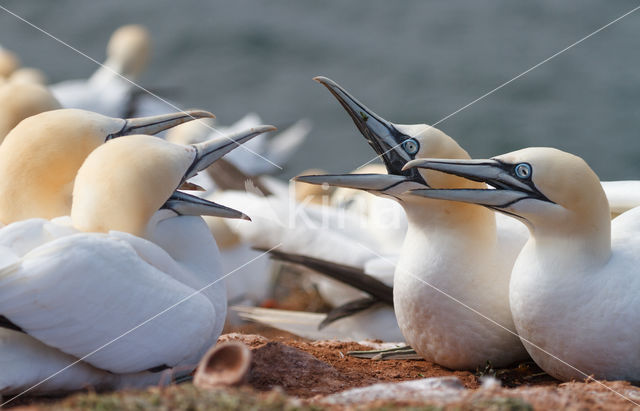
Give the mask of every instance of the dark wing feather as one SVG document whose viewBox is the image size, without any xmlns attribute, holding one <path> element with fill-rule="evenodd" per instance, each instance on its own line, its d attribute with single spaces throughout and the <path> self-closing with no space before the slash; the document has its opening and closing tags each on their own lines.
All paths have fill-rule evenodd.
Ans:
<svg viewBox="0 0 640 411">
<path fill-rule="evenodd" d="M 381 301 L 373 298 L 363 298 L 361 299 L 355 300 L 339 306 L 333 309 L 327 314 L 325 318 L 318 326 L 318 330 L 320 330 L 337 320 L 348 317 L 370 308 Z"/>
<path fill-rule="evenodd" d="M 269 251 L 270 257 L 277 260 L 304 266 L 326 276 L 346 284 L 371 295 L 374 299 L 388 304 L 393 305 L 393 288 L 387 285 L 381 281 L 367 274 L 360 268 L 339 264 L 316 258 L 302 255 L 283 252 L 276 250 Z"/>
</svg>

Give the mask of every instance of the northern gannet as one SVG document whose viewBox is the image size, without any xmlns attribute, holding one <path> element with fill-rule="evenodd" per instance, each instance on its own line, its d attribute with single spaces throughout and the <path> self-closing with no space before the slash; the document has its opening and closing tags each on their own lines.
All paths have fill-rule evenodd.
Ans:
<svg viewBox="0 0 640 411">
<path fill-rule="evenodd" d="M 484 185 L 441 173 L 402 169 L 407 162 L 428 152 L 433 157 L 469 158 L 468 153 L 442 131 L 427 125 L 399 125 L 386 121 L 356 100 L 337 84 L 326 78 L 316 78 L 338 99 L 365 138 L 383 160 L 389 174 L 297 176 L 298 181 L 359 189 L 395 199 L 401 204 L 407 215 L 408 229 L 395 270 L 393 286 L 393 299 L 396 317 L 405 339 L 423 358 L 453 369 L 473 369 L 484 366 L 488 361 L 494 366 L 505 366 L 526 358 L 526 351 L 516 336 L 477 314 L 470 307 L 509 329 L 514 330 L 508 299 L 508 286 L 511 269 L 522 244 L 527 240 L 526 229 L 519 223 L 503 227 L 491 211 L 454 202 L 436 201 L 409 194 L 408 190 L 431 187 L 480 188 Z"/>
<path fill-rule="evenodd" d="M 112 35 L 107 46 L 107 58 L 103 65 L 87 80 L 69 80 L 54 84 L 50 86 L 52 92 L 64 108 L 73 108 L 84 109 L 112 117 L 121 117 L 126 115 L 134 86 L 131 81 L 136 81 L 146 67 L 150 53 L 150 35 L 144 27 L 139 25 L 127 25 L 119 28 Z"/>
<path fill-rule="evenodd" d="M 153 134 L 195 118 L 212 117 L 211 113 L 200 111 L 190 111 L 143 118 L 126 119 L 110 118 L 99 114 L 77 109 L 62 109 L 42 113 L 25 119 L 9 132 L 0 146 L 0 219 L 0 223 L 6 224 L 24 219 L 38 217 L 48 219 L 69 214 L 71 205 L 71 194 L 76 173 L 90 152 L 112 138 L 132 134 Z"/>
<path fill-rule="evenodd" d="M 520 253 L 513 268 L 510 286 L 510 304 L 516 328 L 531 357 L 544 371 L 561 380 L 582 379 L 590 375 L 599 379 L 640 381 L 640 337 L 636 328 L 640 322 L 640 300 L 637 295 L 640 288 L 639 262 L 640 236 L 640 208 L 635 208 L 610 221 L 608 201 L 597 176 L 581 157 L 550 148 L 528 148 L 485 160 L 414 160 L 406 167 L 421 167 L 484 182 L 496 188 L 481 190 L 420 190 L 414 193 L 419 196 L 478 204 L 520 220 L 530 229 L 531 237 Z"/>
<path fill-rule="evenodd" d="M 43 112 L 62 108 L 60 104 L 50 92 L 44 87 L 40 85 L 17 82 L 9 82 L 0 86 L 0 143 L 4 140 L 5 136 L 21 121 L 26 118 Z"/>
<path fill-rule="evenodd" d="M 11 224 L 0 230 L 0 314 L 10 321 L 14 330 L 0 329 L 1 393 L 14 393 L 30 387 L 77 360 L 82 361 L 33 391 L 43 392 L 77 389 L 87 384 L 94 384 L 100 388 L 158 383 L 161 369 L 177 367 L 178 375 L 190 372 L 203 354 L 216 340 L 222 329 L 226 311 L 226 299 L 216 243 L 199 215 L 204 214 L 235 218 L 247 218 L 240 212 L 175 190 L 188 179 L 240 144 L 261 133 L 272 130 L 271 126 L 262 126 L 225 138 L 220 138 L 192 146 L 178 146 L 150 136 L 136 135 L 110 141 L 92 152 L 79 170 L 74 186 L 70 217 L 51 220 L 31 219 Z M 28 356 L 44 362 L 20 362 Z"/>
<path fill-rule="evenodd" d="M 41 70 L 30 67 L 20 67 L 20 59 L 12 52 L 1 47 L 0 45 L 0 85 L 4 82 L 23 83 L 27 83 L 45 85 L 47 83 L 45 74 Z"/>
</svg>

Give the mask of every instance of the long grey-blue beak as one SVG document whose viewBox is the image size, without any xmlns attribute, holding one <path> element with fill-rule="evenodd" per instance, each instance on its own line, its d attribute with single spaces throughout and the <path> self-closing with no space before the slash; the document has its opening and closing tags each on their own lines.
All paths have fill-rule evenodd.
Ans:
<svg viewBox="0 0 640 411">
<path fill-rule="evenodd" d="M 276 130 L 276 127 L 269 125 L 261 125 L 226 136 L 218 137 L 204 142 L 190 145 L 196 149 L 196 156 L 191 166 L 185 175 L 184 181 L 192 177 L 200 171 L 205 169 L 214 162 L 233 150 L 239 147 L 244 143 L 257 136 L 264 133 Z"/>
<path fill-rule="evenodd" d="M 216 118 L 213 114 L 206 111 L 198 110 L 190 110 L 186 111 L 146 117 L 123 119 L 123 126 L 121 130 L 115 133 L 110 134 L 106 137 L 105 141 L 122 136 L 136 134 L 140 134 L 153 135 L 186 122 L 201 118 Z"/>
<path fill-rule="evenodd" d="M 247 215 L 239 211 L 222 205 L 199 197 L 176 190 L 172 195 L 165 203 L 162 208 L 169 209 L 180 215 L 190 215 L 194 216 L 203 215 L 237 219 L 251 220 Z"/>
<path fill-rule="evenodd" d="M 424 185 L 408 181 L 406 177 L 401 175 L 385 174 L 329 174 L 325 175 L 318 175 L 296 176 L 293 180 L 305 183 L 319 185 L 327 184 L 332 186 L 363 190 L 375 194 L 379 193 L 389 195 L 398 195 L 412 189 L 423 188 Z"/>
<path fill-rule="evenodd" d="M 511 164 L 493 159 L 483 160 L 435 159 L 417 159 L 407 163 L 405 168 L 422 168 L 434 170 L 480 182 L 484 182 L 494 188 L 488 189 L 424 189 L 412 190 L 411 194 L 429 198 L 456 201 L 482 205 L 493 209 L 504 210 L 519 201 L 526 199 L 534 199 L 552 202 L 538 190 L 531 177 L 530 166 L 525 163 Z"/>
</svg>

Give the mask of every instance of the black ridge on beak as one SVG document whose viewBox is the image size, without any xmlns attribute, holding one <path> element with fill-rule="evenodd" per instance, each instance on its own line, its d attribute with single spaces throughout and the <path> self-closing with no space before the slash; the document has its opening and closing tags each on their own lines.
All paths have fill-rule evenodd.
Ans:
<svg viewBox="0 0 640 411">
<path fill-rule="evenodd" d="M 426 168 L 489 184 L 496 189 L 427 189 L 411 190 L 412 194 L 424 197 L 464 202 L 477 204 L 501 211 L 519 201 L 526 199 L 532 199 L 554 203 L 539 191 L 532 179 L 532 167 L 527 163 L 510 164 L 496 159 L 484 160 L 430 159 L 417 159 L 406 164 L 405 168 Z"/>
</svg>

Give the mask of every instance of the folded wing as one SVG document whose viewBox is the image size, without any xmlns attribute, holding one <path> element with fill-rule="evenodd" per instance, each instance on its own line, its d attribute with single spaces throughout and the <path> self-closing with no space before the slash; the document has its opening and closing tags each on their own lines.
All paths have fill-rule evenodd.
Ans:
<svg viewBox="0 0 640 411">
<path fill-rule="evenodd" d="M 92 233 L 66 236 L 42 245 L 29 252 L 21 259 L 0 269 L 0 313 L 36 339 L 97 367 L 117 373 L 135 372 L 167 366 L 172 367 L 191 362 L 213 343 L 212 339 L 216 316 L 212 303 L 204 296 L 168 275 L 141 258 L 127 242 L 109 235 Z"/>
</svg>

